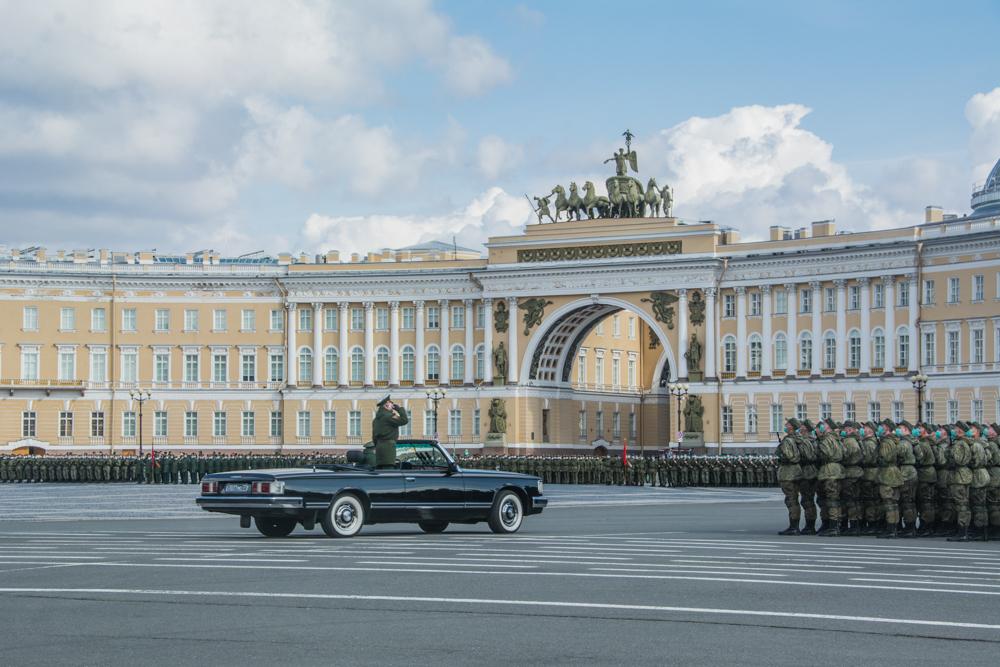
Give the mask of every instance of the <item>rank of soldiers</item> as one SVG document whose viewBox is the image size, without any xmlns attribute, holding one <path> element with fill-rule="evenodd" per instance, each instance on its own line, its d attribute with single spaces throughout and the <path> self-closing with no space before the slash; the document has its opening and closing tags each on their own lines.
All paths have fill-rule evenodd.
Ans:
<svg viewBox="0 0 1000 667">
<path fill-rule="evenodd" d="M 1000 426 L 961 421 L 948 425 L 872 422 L 801 421 L 790 419 L 777 449 L 778 477 L 788 512 L 789 526 L 780 535 L 872 535 L 884 538 L 945 537 L 950 541 L 1000 540 Z"/>
</svg>

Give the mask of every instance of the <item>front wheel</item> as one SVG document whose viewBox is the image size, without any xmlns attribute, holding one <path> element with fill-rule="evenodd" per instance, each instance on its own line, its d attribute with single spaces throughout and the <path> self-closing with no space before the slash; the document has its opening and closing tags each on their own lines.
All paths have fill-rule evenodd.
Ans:
<svg viewBox="0 0 1000 667">
<path fill-rule="evenodd" d="M 358 534 L 364 525 L 365 515 L 364 506 L 358 497 L 350 494 L 345 494 L 335 498 L 328 509 L 324 514 L 321 522 L 324 532 L 330 537 L 352 537 Z"/>
<path fill-rule="evenodd" d="M 258 531 L 267 537 L 285 537 L 292 533 L 297 523 L 295 519 L 291 518 L 285 518 L 263 517 L 259 516 L 255 518 L 255 524 Z"/>
<path fill-rule="evenodd" d="M 449 524 L 447 521 L 421 521 L 417 523 L 424 532 L 432 534 L 441 533 L 445 531 Z"/>
<path fill-rule="evenodd" d="M 488 523 L 493 532 L 499 534 L 512 534 L 518 531 L 523 520 L 523 504 L 518 494 L 510 490 L 503 490 L 497 497 L 490 512 Z"/>
</svg>

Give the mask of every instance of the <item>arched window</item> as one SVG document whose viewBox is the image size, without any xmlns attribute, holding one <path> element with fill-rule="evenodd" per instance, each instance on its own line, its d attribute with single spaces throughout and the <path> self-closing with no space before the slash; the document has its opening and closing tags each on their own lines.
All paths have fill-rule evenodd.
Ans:
<svg viewBox="0 0 1000 667">
<path fill-rule="evenodd" d="M 350 381 L 353 383 L 361 383 L 364 381 L 365 367 L 365 361 L 364 352 L 361 347 L 355 346 L 351 351 L 351 376 Z"/>
<path fill-rule="evenodd" d="M 787 361 L 787 355 L 788 351 L 787 346 L 787 339 L 785 334 L 780 332 L 775 336 L 774 347 L 774 369 L 787 370 L 788 366 Z"/>
<path fill-rule="evenodd" d="M 736 344 L 735 337 L 730 335 L 725 337 L 723 340 L 723 372 L 734 373 L 736 369 Z"/>
<path fill-rule="evenodd" d="M 824 334 L 823 345 L 823 369 L 834 369 L 836 364 L 836 335 L 831 331 L 829 331 Z"/>
<path fill-rule="evenodd" d="M 324 383 L 334 384 L 339 381 L 339 355 L 336 347 L 328 347 L 325 352 L 324 357 Z"/>
<path fill-rule="evenodd" d="M 762 342 L 760 336 L 755 333 L 748 338 L 749 358 L 749 371 L 754 372 L 760 372 L 762 364 Z"/>
<path fill-rule="evenodd" d="M 402 348 L 401 362 L 401 381 L 412 382 L 415 380 L 415 352 L 412 346 L 407 345 Z"/>
<path fill-rule="evenodd" d="M 426 359 L 426 374 L 428 380 L 439 380 L 440 376 L 440 356 L 439 349 L 436 345 L 432 345 L 427 348 Z"/>
<path fill-rule="evenodd" d="M 389 369 L 390 361 L 388 348 L 381 346 L 376 349 L 375 362 L 375 381 L 388 382 L 389 378 Z"/>
<path fill-rule="evenodd" d="M 901 327 L 897 329 L 896 344 L 896 350 L 897 352 L 895 362 L 896 366 L 905 368 L 909 366 L 909 359 L 911 351 L 909 331 L 906 327 Z"/>
<path fill-rule="evenodd" d="M 882 329 L 876 328 L 872 333 L 872 366 L 876 368 L 884 368 L 886 357 L 885 336 Z"/>
<path fill-rule="evenodd" d="M 454 380 L 463 380 L 465 371 L 465 353 L 463 345 L 456 344 L 451 347 L 451 378 Z"/>
<path fill-rule="evenodd" d="M 856 330 L 851 330 L 848 335 L 848 344 L 847 367 L 852 369 L 856 369 L 860 368 L 861 362 L 861 337 L 860 332 Z"/>
<path fill-rule="evenodd" d="M 313 357 L 311 348 L 307 347 L 303 347 L 299 349 L 298 370 L 298 379 L 300 383 L 311 383 L 313 372 Z"/>
<path fill-rule="evenodd" d="M 803 332 L 799 338 L 799 370 L 810 370 L 812 361 L 812 338 L 810 332 Z"/>
<path fill-rule="evenodd" d="M 481 344 L 476 347 L 475 356 L 476 356 L 475 377 L 476 380 L 482 380 L 485 376 L 485 346 Z"/>
</svg>

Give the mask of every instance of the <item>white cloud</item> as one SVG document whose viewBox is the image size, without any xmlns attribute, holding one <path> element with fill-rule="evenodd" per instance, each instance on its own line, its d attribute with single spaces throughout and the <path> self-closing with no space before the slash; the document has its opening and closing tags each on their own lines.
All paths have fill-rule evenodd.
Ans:
<svg viewBox="0 0 1000 667">
<path fill-rule="evenodd" d="M 970 151 L 972 156 L 973 176 L 977 183 L 984 180 L 1000 156 L 1000 86 L 986 93 L 977 93 L 968 101 L 965 111 L 966 117 L 972 128 L 972 135 L 970 139 Z"/>
<path fill-rule="evenodd" d="M 500 188 L 494 187 L 475 198 L 462 209 L 438 216 L 404 216 L 382 215 L 354 216 L 328 216 L 315 213 L 308 218 L 303 227 L 301 237 L 303 247 L 316 252 L 332 249 L 339 250 L 342 255 L 354 252 L 364 253 L 381 248 L 398 248 L 430 240 L 450 240 L 453 235 L 460 246 L 478 248 L 491 236 L 517 234 L 533 215 L 527 200 L 509 195 Z"/>
<path fill-rule="evenodd" d="M 508 143 L 498 136 L 491 135 L 481 138 L 478 147 L 477 154 L 478 166 L 483 175 L 489 179 L 495 179 L 501 174 L 519 165 L 523 159 L 524 150 L 520 145 Z"/>
</svg>

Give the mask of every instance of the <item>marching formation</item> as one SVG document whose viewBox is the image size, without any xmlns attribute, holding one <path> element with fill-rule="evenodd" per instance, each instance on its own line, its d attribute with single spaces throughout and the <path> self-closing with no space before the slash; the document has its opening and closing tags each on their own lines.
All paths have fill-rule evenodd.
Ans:
<svg viewBox="0 0 1000 667">
<path fill-rule="evenodd" d="M 1000 445 L 997 425 L 960 422 L 948 425 L 897 423 L 890 421 L 859 423 L 789 419 L 777 450 L 778 478 L 788 512 L 789 526 L 780 535 L 876 535 L 883 538 L 946 537 L 949 541 L 1000 540 Z"/>
</svg>

